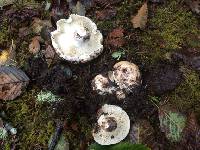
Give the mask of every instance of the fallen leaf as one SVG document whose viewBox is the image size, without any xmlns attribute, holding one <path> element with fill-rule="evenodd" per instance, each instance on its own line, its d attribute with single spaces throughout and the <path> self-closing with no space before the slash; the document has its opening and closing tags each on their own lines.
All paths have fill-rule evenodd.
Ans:
<svg viewBox="0 0 200 150">
<path fill-rule="evenodd" d="M 151 149 L 156 150 L 157 148 L 157 144 L 155 140 L 154 134 L 154 130 L 153 128 L 147 120 L 139 120 L 133 124 L 131 128 L 131 130 L 129 134 L 130 135 L 130 139 L 131 143 L 136 144 L 144 144 L 151 148 Z"/>
<path fill-rule="evenodd" d="M 0 99 L 5 100 L 12 100 L 14 99 L 22 93 L 22 89 L 27 86 L 28 82 L 29 84 L 29 79 L 24 72 L 12 66 L 1 66 L 0 69 Z"/>
<path fill-rule="evenodd" d="M 38 36 L 34 37 L 29 45 L 29 52 L 33 54 L 35 54 L 39 52 L 40 50 L 40 45 Z"/>
<path fill-rule="evenodd" d="M 179 68 L 180 67 L 170 64 L 165 64 L 159 63 L 161 64 L 158 64 L 151 69 L 150 70 L 148 75 L 145 80 L 146 80 L 148 90 L 157 95 L 161 95 L 174 90 L 178 85 L 180 85 L 183 78 L 182 73 Z"/>
<path fill-rule="evenodd" d="M 3 65 L 5 65 L 7 62 L 9 58 L 9 54 L 8 50 L 4 49 L 6 50 L 2 50 L 0 53 L 0 66 Z"/>
<path fill-rule="evenodd" d="M 13 42 L 12 40 L 12 43 L 9 49 L 5 49 L 1 51 L 0 52 L 0 66 L 5 65 L 9 65 L 15 61 L 15 57 L 16 51 L 15 53 L 16 47 L 16 46 Z"/>
<path fill-rule="evenodd" d="M 31 29 L 32 29 L 34 33 L 39 34 L 40 34 L 41 31 L 43 27 L 47 26 L 48 27 L 52 27 L 51 22 L 48 20 L 42 20 L 38 18 L 34 18 L 32 25 L 31 24 Z"/>
<path fill-rule="evenodd" d="M 96 16 L 97 19 L 100 20 L 108 20 L 115 16 L 117 12 L 117 10 L 115 9 L 103 9 L 105 10 L 97 11 L 95 12 Z"/>
<path fill-rule="evenodd" d="M 182 136 L 183 130 L 186 124 L 186 116 L 174 109 L 173 109 L 167 105 L 161 105 L 163 106 L 159 106 L 159 116 L 161 131 L 165 133 L 166 137 L 171 141 L 174 142 L 178 142 L 180 141 Z"/>
<path fill-rule="evenodd" d="M 148 16 L 148 10 L 147 3 L 146 1 L 138 11 L 137 15 L 133 16 L 131 20 L 132 23 L 134 28 L 140 28 L 142 29 L 146 27 L 147 20 Z"/>
<path fill-rule="evenodd" d="M 109 33 L 106 40 L 106 44 L 107 44 L 114 47 L 120 47 L 124 45 L 125 44 L 124 35 L 124 29 L 120 28 L 117 28 L 115 29 L 111 32 Z"/>
<path fill-rule="evenodd" d="M 21 27 L 23 28 L 19 28 L 19 33 L 18 34 L 20 38 L 22 38 L 30 34 L 31 34 L 31 32 L 30 28 L 26 27 Z"/>
<path fill-rule="evenodd" d="M 183 131 L 183 137 L 181 145 L 183 145 L 183 149 L 192 150 L 199 150 L 200 148 L 200 127 L 198 123 L 197 124 L 197 120 L 195 115 L 193 112 L 188 115 L 187 122 L 186 126 Z"/>
<path fill-rule="evenodd" d="M 49 65 L 50 65 L 54 58 L 56 53 L 55 52 L 55 51 L 51 45 L 47 45 L 46 50 L 43 52 L 46 60 L 48 64 Z"/>
</svg>

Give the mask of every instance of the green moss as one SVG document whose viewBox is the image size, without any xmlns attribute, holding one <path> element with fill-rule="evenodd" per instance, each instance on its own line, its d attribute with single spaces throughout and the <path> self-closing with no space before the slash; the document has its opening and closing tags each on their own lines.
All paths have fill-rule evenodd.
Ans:
<svg viewBox="0 0 200 150">
<path fill-rule="evenodd" d="M 81 127 L 79 128 L 81 128 L 81 132 L 85 134 L 84 135 L 88 138 L 92 136 L 91 133 L 92 129 L 92 125 L 89 123 L 87 122 L 89 122 L 87 118 L 85 117 L 80 117 L 79 119 L 79 123 Z"/>
<path fill-rule="evenodd" d="M 139 60 L 148 64 L 153 64 L 159 60 L 164 58 L 165 53 L 171 51 L 175 51 L 183 46 L 192 48 L 199 47 L 200 41 L 196 39 L 200 32 L 198 25 L 198 19 L 191 12 L 184 8 L 184 4 L 176 0 L 171 0 L 164 4 L 156 6 L 156 8 L 149 4 L 148 6 L 149 12 L 147 28 L 142 31 L 133 28 L 130 22 L 131 18 L 127 19 L 128 12 L 125 16 L 121 15 L 124 19 L 126 24 L 124 24 L 124 28 L 129 28 L 129 31 L 134 33 L 134 43 L 139 45 L 132 45 L 132 39 L 126 39 L 129 40 L 128 47 L 139 47 L 134 52 L 135 58 L 139 57 Z M 140 1 L 135 1 L 137 2 L 131 3 L 131 6 L 127 6 L 124 8 L 132 8 L 132 15 L 136 14 L 138 9 L 140 8 L 142 4 Z M 119 15 L 124 11 L 120 11 Z M 131 14 L 128 15 L 131 16 Z"/>
<path fill-rule="evenodd" d="M 199 75 L 195 72 L 185 68 L 183 70 L 185 78 L 185 80 L 180 86 L 175 89 L 175 91 L 168 95 L 167 96 L 167 97 L 172 105 L 176 106 L 179 110 L 186 112 L 191 109 L 192 110 L 194 110 L 198 116 L 199 118 L 200 114 L 200 104 L 199 106 L 200 98 L 200 82 Z"/>
<path fill-rule="evenodd" d="M 113 27 L 113 22 L 111 21 L 98 21 L 97 25 L 100 30 L 106 30 L 114 28 Z"/>
<path fill-rule="evenodd" d="M 7 111 L 10 121 L 13 126 L 17 128 L 18 132 L 19 145 L 19 149 L 25 150 L 28 149 L 34 149 L 37 144 L 37 146 L 46 147 L 47 149 L 47 144 L 51 134 L 54 132 L 54 127 L 52 119 L 51 121 L 50 113 L 47 108 L 43 108 L 43 106 L 41 105 L 37 105 L 35 102 L 35 96 L 38 90 L 33 88 L 32 90 L 28 91 L 23 95 L 14 101 L 11 101 L 7 103 L 8 110 Z"/>
<path fill-rule="evenodd" d="M 28 42 L 24 41 L 23 41 L 16 50 L 16 60 L 18 64 L 16 64 L 20 67 L 24 67 L 26 63 L 28 58 L 31 56 L 31 52 L 30 54 L 28 49 L 29 45 Z M 32 39 L 29 37 L 27 37 L 27 39 Z"/>
<path fill-rule="evenodd" d="M 4 44 L 3 43 L 8 41 L 8 36 L 9 38 L 8 34 L 9 36 L 8 28 L 8 24 L 6 20 L 3 20 L 3 22 L 1 22 L 0 27 L 0 44 Z"/>
<path fill-rule="evenodd" d="M 166 49 L 176 49 L 181 47 L 184 43 L 186 39 L 190 38 L 191 37 L 187 37 L 192 34 L 196 34 L 200 33 L 198 27 L 198 21 L 192 13 L 193 12 L 189 12 L 182 7 L 180 7 L 180 2 L 176 1 L 171 1 L 167 6 L 159 7 L 155 13 L 155 15 L 150 21 L 149 19 L 149 23 L 155 27 L 157 28 L 154 30 L 149 31 L 149 33 L 153 32 L 163 39 L 164 43 L 163 43 Z"/>
</svg>

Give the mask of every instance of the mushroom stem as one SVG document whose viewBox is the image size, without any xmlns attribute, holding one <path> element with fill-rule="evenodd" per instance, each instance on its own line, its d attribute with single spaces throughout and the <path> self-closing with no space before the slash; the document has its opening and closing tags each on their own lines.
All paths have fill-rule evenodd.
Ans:
<svg viewBox="0 0 200 150">
<path fill-rule="evenodd" d="M 75 40 L 79 41 L 80 40 L 84 42 L 85 41 L 90 39 L 90 35 L 87 28 L 81 27 L 80 28 L 79 27 L 77 31 L 75 31 L 74 36 Z"/>
<path fill-rule="evenodd" d="M 117 123 L 115 119 L 113 118 L 115 117 L 106 117 L 108 118 L 104 118 L 104 121 L 103 119 L 101 127 L 108 132 L 111 132 L 117 128 Z"/>
</svg>

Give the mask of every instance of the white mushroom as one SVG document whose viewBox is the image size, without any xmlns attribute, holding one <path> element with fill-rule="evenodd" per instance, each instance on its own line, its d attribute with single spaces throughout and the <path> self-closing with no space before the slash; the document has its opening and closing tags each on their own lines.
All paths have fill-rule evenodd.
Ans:
<svg viewBox="0 0 200 150">
<path fill-rule="evenodd" d="M 112 94 L 114 91 L 115 93 L 116 88 L 113 86 L 111 84 L 108 78 L 103 76 L 103 75 L 100 74 L 98 75 L 94 78 L 92 82 L 92 86 L 93 90 L 97 91 L 97 93 L 101 95 Z"/>
<path fill-rule="evenodd" d="M 126 112 L 119 107 L 118 106 L 105 104 L 101 109 L 100 111 L 101 113 L 99 118 L 98 119 L 98 123 L 97 127 L 93 130 L 93 134 L 94 140 L 98 143 L 102 145 L 109 145 L 118 143 L 121 141 L 128 135 L 130 127 L 130 121 L 129 117 Z"/>
<path fill-rule="evenodd" d="M 61 57 L 69 61 L 76 62 L 86 62 L 92 59 L 97 57 L 103 50 L 103 46 L 102 43 L 103 37 L 99 30 L 97 30 L 97 25 L 88 18 L 84 16 L 74 15 L 76 14 L 71 14 L 69 18 L 70 19 L 62 19 L 57 22 L 57 30 L 51 33 L 52 44 L 55 49 L 60 56 Z"/>
<path fill-rule="evenodd" d="M 118 99 L 124 99 L 126 96 L 126 94 L 132 92 L 135 88 L 141 84 L 141 77 L 139 69 L 136 65 L 127 61 L 123 61 L 116 63 L 113 67 L 113 71 L 108 71 L 108 75 L 106 76 L 98 75 L 93 79 L 92 84 L 93 90 L 97 91 L 97 93 L 101 95 L 110 94 L 114 94 L 116 95 Z"/>
<path fill-rule="evenodd" d="M 114 81 L 119 87 L 119 88 L 124 90 L 128 92 L 130 92 L 134 87 L 139 85 L 141 83 L 141 79 L 140 72 L 137 66 L 134 64 L 127 61 L 121 61 L 117 63 L 112 67 L 114 68 L 113 72 L 113 76 L 112 77 Z"/>
</svg>

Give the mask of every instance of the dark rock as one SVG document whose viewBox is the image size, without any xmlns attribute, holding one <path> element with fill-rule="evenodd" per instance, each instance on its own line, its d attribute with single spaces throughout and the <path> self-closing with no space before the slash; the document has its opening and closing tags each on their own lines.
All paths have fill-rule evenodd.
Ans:
<svg viewBox="0 0 200 150">
<path fill-rule="evenodd" d="M 165 64 L 159 64 L 159 65 L 153 68 L 150 72 L 147 78 L 146 82 L 148 90 L 149 90 L 155 94 L 158 95 L 160 95 L 173 90 L 180 84 L 182 79 L 182 74 L 180 70 L 179 72 L 179 67 L 173 65 Z"/>
</svg>

